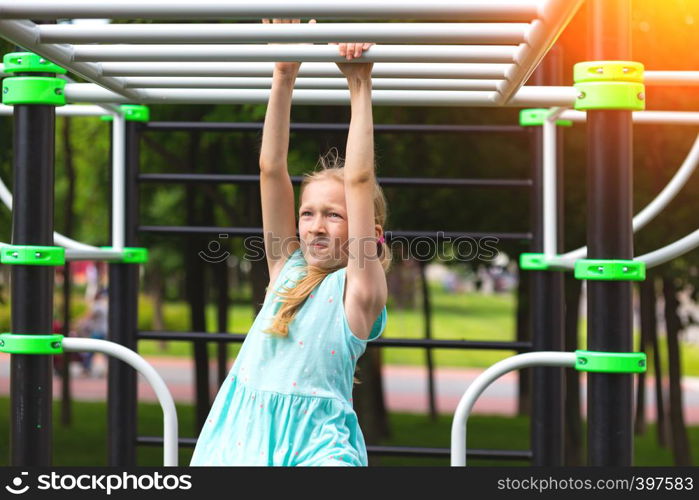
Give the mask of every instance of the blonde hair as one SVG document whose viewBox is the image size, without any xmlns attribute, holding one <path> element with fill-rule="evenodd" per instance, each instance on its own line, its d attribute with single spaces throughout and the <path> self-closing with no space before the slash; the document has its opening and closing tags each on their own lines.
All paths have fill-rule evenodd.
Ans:
<svg viewBox="0 0 699 500">
<path fill-rule="evenodd" d="M 274 316 L 270 327 L 264 332 L 283 337 L 288 336 L 288 329 L 296 314 L 311 292 L 329 274 L 341 268 L 340 267 L 328 269 L 307 265 L 305 274 L 290 288 L 284 286 L 282 291 L 273 291 L 280 298 L 281 306 Z M 300 199 L 306 186 L 313 182 L 324 180 L 335 180 L 344 184 L 344 162 L 334 147 L 325 155 L 319 158 L 317 167 L 321 168 L 304 175 L 300 190 Z M 387 203 L 381 187 L 375 181 L 373 198 L 375 223 L 384 228 L 387 218 Z M 378 256 L 384 271 L 388 272 L 391 262 L 391 255 L 386 241 L 379 243 Z"/>
</svg>

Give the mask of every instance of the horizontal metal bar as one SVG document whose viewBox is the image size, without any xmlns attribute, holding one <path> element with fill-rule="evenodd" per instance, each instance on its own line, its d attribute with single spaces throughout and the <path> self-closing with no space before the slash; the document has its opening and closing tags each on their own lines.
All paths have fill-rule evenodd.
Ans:
<svg viewBox="0 0 699 500">
<path fill-rule="evenodd" d="M 500 239 L 528 241 L 532 238 L 531 233 L 499 232 L 462 232 L 442 231 L 438 232 L 430 231 L 386 231 L 385 233 L 387 242 L 398 237 L 412 239 L 420 238 L 440 241 L 446 239 L 469 238 L 483 238 L 488 237 Z M 225 234 L 242 237 L 249 236 L 263 236 L 262 228 L 258 228 L 205 226 L 150 226 L 144 225 L 136 229 L 141 232 L 177 234 Z"/>
<path fill-rule="evenodd" d="M 106 62 L 101 65 L 103 76 L 152 76 L 205 77 L 272 77 L 274 62 L 190 62 L 186 64 L 167 62 L 144 63 L 140 62 Z M 506 72 L 511 64 L 495 63 L 375 63 L 372 72 L 373 78 L 411 78 L 500 79 L 505 78 Z M 323 63 L 303 62 L 299 72 L 299 77 L 326 77 L 337 78 L 344 77 L 335 63 Z"/>
<path fill-rule="evenodd" d="M 64 106 L 56 107 L 56 114 L 59 116 L 104 116 L 109 114 L 105 109 L 99 106 L 87 105 L 68 105 Z M 14 114 L 13 113 L 14 106 L 2 105 L 0 103 L 0 115 L 6 116 Z"/>
<path fill-rule="evenodd" d="M 450 457 L 450 448 L 425 448 L 417 447 L 387 446 L 367 445 L 367 452 L 371 455 L 389 456 L 440 457 Z M 531 450 L 497 450 L 471 449 L 467 451 L 468 457 L 474 459 L 518 460 L 531 460 L 533 457 Z"/>
<path fill-rule="evenodd" d="M 271 89 L 273 79 L 269 77 L 132 77 L 124 79 L 126 88 L 177 88 L 228 89 Z M 373 90 L 486 90 L 495 91 L 500 80 L 482 79 L 467 80 L 447 79 L 413 79 L 391 78 L 373 78 L 372 83 Z M 347 89 L 347 80 L 343 78 L 298 78 L 295 82 L 294 89 Z"/>
<path fill-rule="evenodd" d="M 138 92 L 132 89 L 125 89 L 120 79 L 102 75 L 99 64 L 75 62 L 72 57 L 72 48 L 67 45 L 58 44 L 54 45 L 44 45 L 37 43 L 38 32 L 37 25 L 29 21 L 15 21 L 3 19 L 2 5 L 0 2 L 0 36 L 13 43 L 37 54 L 55 63 L 77 75 L 88 80 L 99 84 L 125 100 L 138 101 L 139 97 Z"/>
<path fill-rule="evenodd" d="M 450 448 L 431 448 L 388 446 L 379 446 L 367 445 L 367 452 L 372 455 L 391 456 L 450 458 Z M 469 458 L 476 459 L 513 460 L 531 460 L 534 454 L 529 450 L 498 450 L 476 449 L 469 449 L 467 453 Z M 137 436 L 136 444 L 146 446 L 159 447 L 163 445 L 163 438 L 158 436 Z M 197 438 L 186 438 L 180 437 L 178 443 L 180 448 L 192 448 L 196 446 Z"/>
<path fill-rule="evenodd" d="M 43 25 L 39 26 L 39 43 L 63 43 L 80 44 L 93 43 L 158 44 L 253 43 L 312 43 L 355 42 L 431 44 L 435 43 L 454 44 L 518 44 L 523 42 L 530 25 L 525 23 L 374 23 L 278 24 L 175 24 Z"/>
<path fill-rule="evenodd" d="M 527 42 L 519 46 L 515 59 L 515 65 L 508 70 L 507 80 L 501 82 L 497 100 L 498 105 L 509 101 L 525 83 L 549 50 L 554 44 L 561 33 L 577 11 L 584 0 L 544 0 L 539 9 L 541 19 L 534 21 L 531 29 L 527 34 Z"/>
<path fill-rule="evenodd" d="M 376 178 L 382 187 L 402 186 L 425 187 L 463 187 L 496 188 L 531 187 L 533 182 L 529 179 L 452 179 L 430 178 Z M 197 183 L 220 184 L 259 184 L 259 175 L 233 174 L 191 174 L 168 173 L 164 174 L 139 174 L 136 181 L 146 183 Z M 303 178 L 299 176 L 291 176 L 292 184 L 301 184 Z"/>
<path fill-rule="evenodd" d="M 262 45 L 138 45 L 119 44 L 115 45 L 73 45 L 73 60 L 83 62 L 112 62 L 119 61 L 148 62 L 180 62 L 197 61 L 254 62 L 302 61 L 317 62 L 348 62 L 339 52 L 338 47 L 333 45 L 308 45 L 284 44 Z M 506 63 L 513 61 L 517 47 L 508 45 L 377 45 L 372 47 L 353 62 L 391 62 Z"/>
<path fill-rule="evenodd" d="M 374 133 L 392 133 L 481 134 L 526 134 L 532 129 L 513 125 L 443 125 L 421 124 L 374 124 Z M 214 132 L 219 131 L 262 131 L 263 122 L 185 122 L 149 122 L 144 125 L 143 131 L 184 131 L 193 130 Z M 297 122 L 289 124 L 292 132 L 347 132 L 349 128 L 349 123 L 302 123 Z"/>
<path fill-rule="evenodd" d="M 459 0 L 436 0 L 429 2 L 422 0 L 379 1 L 373 0 L 355 0 L 351 2 L 319 0 L 299 0 L 292 2 L 276 0 L 204 0 L 196 2 L 189 0 L 111 0 L 107 2 L 95 2 L 91 0 L 26 0 L 18 1 L 1 0 L 0 5 L 0 17 L 11 19 L 101 18 L 120 19 L 241 19 L 282 18 L 347 19 L 390 19 L 488 21 L 527 21 L 537 17 L 539 2 L 535 0 L 485 0 L 464 2 Z"/>
<path fill-rule="evenodd" d="M 699 71 L 644 71 L 644 84 L 652 86 L 694 86 L 699 85 Z"/>
<path fill-rule="evenodd" d="M 519 351 L 528 351 L 532 349 L 532 343 L 524 341 L 485 341 L 463 340 L 415 339 L 407 339 L 385 338 L 381 337 L 370 344 L 386 347 L 425 348 L 455 349 L 492 350 Z M 195 332 L 167 331 L 139 331 L 137 336 L 139 340 L 207 341 L 229 343 L 236 343 L 245 341 L 246 334 Z"/>
<path fill-rule="evenodd" d="M 65 249 L 65 259 L 68 261 L 84 261 L 88 260 L 101 261 L 115 261 L 113 260 L 121 261 L 124 255 L 122 251 L 94 250 Z"/>
<path fill-rule="evenodd" d="M 191 104 L 267 104 L 270 90 L 254 89 L 144 89 L 139 91 L 140 98 L 136 102 L 144 104 L 164 104 L 168 103 Z M 495 100 L 496 92 L 482 91 L 425 91 L 375 90 L 372 94 L 373 105 L 386 106 L 421 106 L 438 107 L 447 106 L 492 107 L 497 106 Z M 555 87 L 524 87 L 505 105 L 523 107 L 571 106 L 577 97 L 574 87 Z M 128 103 L 132 101 L 93 84 L 66 84 L 65 94 L 69 102 L 110 103 Z M 292 103 L 302 105 L 349 105 L 349 90 L 306 90 L 302 89 L 294 92 Z"/>
<path fill-rule="evenodd" d="M 633 124 L 666 124 L 689 125 L 699 125 L 699 112 L 667 111 L 637 111 L 632 113 Z M 586 113 L 582 111 L 566 110 L 559 115 L 560 119 L 578 122 L 585 122 L 587 117 Z"/>
</svg>

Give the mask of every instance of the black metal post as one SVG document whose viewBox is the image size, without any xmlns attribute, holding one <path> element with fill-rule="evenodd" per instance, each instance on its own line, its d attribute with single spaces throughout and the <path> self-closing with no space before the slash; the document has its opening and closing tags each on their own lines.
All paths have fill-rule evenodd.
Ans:
<svg viewBox="0 0 699 500">
<path fill-rule="evenodd" d="M 564 389 L 563 368 L 538 367 L 532 369 L 532 392 L 531 443 L 534 466 L 562 466 L 564 458 Z M 563 273 L 555 271 L 533 271 L 531 277 L 531 294 L 530 298 L 532 333 L 533 351 L 564 351 L 564 298 Z M 544 252 L 544 217 L 555 214 L 544 214 L 543 199 L 543 170 L 542 127 L 536 127 L 533 132 L 534 136 L 533 153 L 534 170 L 533 175 L 535 187 L 532 191 L 533 199 L 533 252 Z M 533 77 L 536 85 L 558 85 L 561 81 L 561 55 L 556 49 L 551 51 Z M 561 154 L 557 162 L 557 209 L 555 215 L 557 219 L 557 250 L 562 249 L 563 225 L 561 163 Z M 557 151 L 561 151 L 561 136 L 558 130 L 557 139 Z"/>
<path fill-rule="evenodd" d="M 633 259 L 632 208 L 632 132 L 631 112 L 623 110 L 588 111 L 587 117 L 588 179 L 587 184 L 588 226 L 587 231 L 588 259 Z M 588 373 L 588 464 L 600 466 L 630 466 L 632 461 L 633 435 L 632 403 L 632 376 L 628 374 L 606 374 Z M 588 350 L 627 352 L 632 351 L 632 289 L 629 281 L 588 281 Z M 628 60 L 630 53 L 630 0 L 594 0 L 589 3 L 590 60 Z"/>
<path fill-rule="evenodd" d="M 137 378 L 135 371 L 128 365 L 114 358 L 109 358 L 108 366 L 108 465 L 113 466 L 136 466 Z M 139 266 L 132 264 L 110 263 L 109 268 L 109 339 L 130 349 L 137 350 L 137 321 L 139 281 Z M 138 202 L 136 178 L 138 173 L 139 147 L 139 122 L 127 121 L 126 127 L 125 212 L 125 246 L 137 246 L 136 232 L 138 208 Z"/>
<path fill-rule="evenodd" d="M 50 105 L 14 105 L 14 184 L 12 245 L 53 246 L 55 119 L 55 107 Z M 52 463 L 52 355 L 17 355 L 11 356 L 11 421 L 10 430 L 11 466 L 47 466 Z M 17 334 L 52 334 L 54 267 L 17 265 L 12 267 L 11 282 L 11 332 Z"/>
</svg>

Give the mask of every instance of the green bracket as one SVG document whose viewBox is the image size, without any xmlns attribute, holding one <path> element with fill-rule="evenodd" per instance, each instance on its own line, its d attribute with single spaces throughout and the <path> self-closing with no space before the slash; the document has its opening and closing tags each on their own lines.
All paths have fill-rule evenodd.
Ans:
<svg viewBox="0 0 699 500">
<path fill-rule="evenodd" d="M 593 61 L 577 63 L 574 67 L 574 86 L 578 93 L 574 107 L 578 110 L 613 109 L 638 111 L 645 109 L 644 67 L 641 63 L 628 61 Z"/>
<path fill-rule="evenodd" d="M 644 262 L 631 260 L 607 260 L 581 259 L 575 262 L 574 274 L 576 279 L 593 280 L 620 281 L 641 281 L 645 280 L 646 270 Z"/>
<path fill-rule="evenodd" d="M 47 246 L 35 246 L 5 245 L 0 248 L 0 263 L 10 265 L 54 266 L 61 266 L 65 264 L 65 249 L 61 247 Z"/>
<path fill-rule="evenodd" d="M 129 264 L 137 264 L 146 263 L 148 260 L 148 249 L 144 248 L 134 247 L 124 247 L 122 250 L 122 259 L 110 259 L 111 262 L 115 262 Z M 109 251 L 115 251 L 113 247 L 104 246 L 99 248 Z"/>
<path fill-rule="evenodd" d="M 148 122 L 150 118 L 149 106 L 141 105 L 126 104 L 120 106 L 120 108 L 126 121 Z M 100 120 L 107 121 L 112 121 L 113 117 L 110 115 L 103 115 Z"/>
<path fill-rule="evenodd" d="M 20 72 L 24 73 L 35 72 L 45 73 L 64 74 L 68 73 L 65 69 L 51 62 L 36 54 L 29 52 L 16 52 L 7 54 L 3 57 L 4 73 L 15 73 Z"/>
<path fill-rule="evenodd" d="M 543 253 L 520 253 L 520 261 L 519 265 L 522 270 L 548 270 L 549 266 Z"/>
<path fill-rule="evenodd" d="M 647 369 L 647 358 L 645 353 L 604 352 L 579 350 L 575 351 L 576 357 L 575 369 L 579 371 L 603 373 L 644 373 Z"/>
<path fill-rule="evenodd" d="M 521 109 L 519 117 L 519 123 L 521 127 L 530 126 L 542 126 L 550 110 L 545 108 L 532 108 L 530 109 Z M 556 120 L 556 126 L 572 126 L 573 122 L 569 120 Z"/>
<path fill-rule="evenodd" d="M 64 92 L 65 84 L 65 80 L 55 77 L 22 76 L 5 78 L 3 82 L 3 88 L 2 103 L 6 105 L 31 104 L 36 105 L 47 105 L 62 106 L 66 104 L 66 100 Z"/>
<path fill-rule="evenodd" d="M 45 335 L 2 333 L 0 336 L 0 352 L 12 354 L 41 355 L 50 355 L 63 353 L 63 349 L 62 345 L 63 335 L 57 334 L 49 334 Z"/>
</svg>

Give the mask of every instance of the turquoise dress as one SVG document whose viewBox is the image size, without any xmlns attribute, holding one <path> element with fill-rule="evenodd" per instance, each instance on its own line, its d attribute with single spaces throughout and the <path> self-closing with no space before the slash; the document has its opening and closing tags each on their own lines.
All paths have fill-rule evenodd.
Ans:
<svg viewBox="0 0 699 500">
<path fill-rule="evenodd" d="M 352 391 L 356 362 L 365 351 L 367 342 L 355 336 L 350 330 L 343 306 L 346 267 L 327 275 L 303 303 L 289 327 L 289 337 L 281 337 L 263 332 L 280 306 L 278 296 L 270 291 L 245 340 L 231 370 L 218 393 L 198 439 L 190 466 L 227 466 L 232 465 L 265 466 L 367 465 L 366 445 L 352 404 Z M 299 248 L 286 261 L 274 285 L 274 291 L 284 286 L 291 288 L 306 272 L 306 262 Z M 373 325 L 369 340 L 378 338 L 386 327 L 387 315 L 385 306 Z"/>
</svg>

